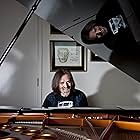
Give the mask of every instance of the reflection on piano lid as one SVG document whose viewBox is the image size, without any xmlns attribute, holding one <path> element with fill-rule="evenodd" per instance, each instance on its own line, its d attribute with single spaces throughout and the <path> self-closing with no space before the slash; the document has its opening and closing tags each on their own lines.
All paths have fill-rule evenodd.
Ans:
<svg viewBox="0 0 140 140">
<path fill-rule="evenodd" d="M 140 81 L 140 73 L 139 75 L 140 68 L 140 64 L 139 62 L 140 56 L 133 55 L 133 53 L 126 57 L 125 56 L 121 56 L 109 49 L 103 44 L 95 44 L 90 45 L 84 44 L 81 40 L 80 35 L 81 31 L 85 25 L 87 23 L 91 20 L 94 20 L 97 14 L 104 4 L 105 4 L 106 0 L 89 0 L 83 1 L 79 0 L 73 1 L 69 0 L 65 1 L 61 0 L 41 0 L 41 2 L 35 13 L 42 18 L 65 34 L 71 37 L 80 44 L 88 48 L 93 52 L 97 54 L 99 57 L 112 64 L 119 69 L 133 78 L 138 81 Z M 140 42 L 140 30 L 138 30 L 140 27 L 140 23 L 138 19 L 134 9 L 129 0 L 126 0 L 122 1 L 120 0 L 118 1 L 121 7 L 128 22 L 130 29 L 131 30 L 134 37 L 137 42 Z M 25 6 L 25 7 L 30 8 L 35 1 L 36 0 L 16 0 L 19 2 Z M 135 6 L 135 0 L 133 3 L 134 3 Z"/>
</svg>

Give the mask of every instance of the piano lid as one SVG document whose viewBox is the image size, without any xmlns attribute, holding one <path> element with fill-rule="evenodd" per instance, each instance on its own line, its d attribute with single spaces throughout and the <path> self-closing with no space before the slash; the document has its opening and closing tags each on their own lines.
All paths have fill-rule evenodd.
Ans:
<svg viewBox="0 0 140 140">
<path fill-rule="evenodd" d="M 138 53 L 134 54 L 134 51 L 128 55 L 127 56 L 121 55 L 121 56 L 117 53 L 108 48 L 103 44 L 93 44 L 89 45 L 82 42 L 81 39 L 81 31 L 86 24 L 91 20 L 95 19 L 97 14 L 102 7 L 108 0 L 55 0 L 42 0 L 39 6 L 35 12 L 36 14 L 51 24 L 58 29 L 74 39 L 76 41 L 89 49 L 105 60 L 112 64 L 133 78 L 138 81 L 140 81 L 140 73 L 139 75 L 140 67 L 140 62 L 139 64 L 140 57 Z M 122 9 L 131 31 L 136 42 L 139 43 L 140 39 L 140 27 L 139 20 L 137 17 L 137 12 L 136 14 L 133 7 L 132 6 L 132 2 L 134 6 L 135 0 L 130 2 L 129 0 L 124 0 L 123 2 L 119 0 L 116 1 L 120 4 L 121 9 Z M 16 0 L 28 8 L 32 8 L 31 7 L 35 1 L 36 0 Z M 140 46 L 139 47 L 135 52 L 139 52 Z M 127 48 L 126 51 L 127 53 Z"/>
</svg>

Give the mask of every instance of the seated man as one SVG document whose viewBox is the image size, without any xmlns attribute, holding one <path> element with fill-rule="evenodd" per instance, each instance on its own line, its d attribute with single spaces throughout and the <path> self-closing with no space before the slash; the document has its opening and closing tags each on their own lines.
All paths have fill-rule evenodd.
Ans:
<svg viewBox="0 0 140 140">
<path fill-rule="evenodd" d="M 100 43 L 104 43 L 106 47 L 118 53 L 118 54 L 132 52 L 132 50 L 137 49 L 138 46 L 136 42 L 128 25 L 127 21 L 121 8 L 117 0 L 107 0 L 105 4 L 103 6 L 98 13 L 96 17 L 96 20 L 93 20 L 86 24 L 84 28 L 82 29 L 81 34 L 81 38 L 84 43 L 89 44 Z"/>
<path fill-rule="evenodd" d="M 72 75 L 69 70 L 65 69 L 58 69 L 56 72 L 52 81 L 52 89 L 53 91 L 47 95 L 46 99 L 45 99 L 43 104 L 42 106 L 46 108 L 49 107 L 64 107 L 62 108 L 68 107 L 66 108 L 73 107 L 87 107 L 88 105 L 87 99 L 84 93 L 81 91 L 77 89 L 75 89 L 75 83 L 73 79 Z"/>
</svg>

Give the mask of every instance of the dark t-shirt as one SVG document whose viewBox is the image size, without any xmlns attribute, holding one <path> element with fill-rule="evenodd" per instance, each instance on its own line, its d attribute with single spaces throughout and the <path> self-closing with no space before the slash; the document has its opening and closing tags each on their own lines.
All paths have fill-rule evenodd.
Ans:
<svg viewBox="0 0 140 140">
<path fill-rule="evenodd" d="M 75 89 L 74 92 L 67 97 L 64 97 L 59 94 L 55 93 L 56 92 L 51 92 L 46 98 L 44 101 L 43 105 L 42 106 L 46 108 L 49 107 L 57 107 L 61 105 L 63 106 L 64 105 L 68 103 L 72 103 L 72 106 L 70 107 L 87 107 L 88 105 L 87 99 L 85 95 L 82 91 Z"/>
</svg>

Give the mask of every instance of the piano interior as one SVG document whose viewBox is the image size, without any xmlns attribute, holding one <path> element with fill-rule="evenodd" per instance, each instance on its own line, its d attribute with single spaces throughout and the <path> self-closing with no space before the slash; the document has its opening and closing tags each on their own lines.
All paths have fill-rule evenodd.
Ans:
<svg viewBox="0 0 140 140">
<path fill-rule="evenodd" d="M 88 108 L 80 109 L 47 109 L 33 109 L 20 108 L 10 109 L 5 108 L 0 110 L 0 140 L 66 140 L 133 140 L 140 140 L 140 117 L 139 110 L 134 110 L 121 108 L 112 110 Z M 6 49 L 1 46 L 0 55 L 0 64 L 3 63 L 10 50 L 13 46 L 15 42 L 24 28 L 30 17 L 34 12 L 39 16 L 51 24 L 62 32 L 67 35 L 99 56 L 106 61 L 110 63 L 139 82 L 140 80 L 140 75 L 139 73 L 140 69 L 139 56 L 133 56 L 121 57 L 117 54 L 112 53 L 112 51 L 107 49 L 103 44 L 101 44 L 102 48 L 97 45 L 87 45 L 82 43 L 80 37 L 80 33 L 82 28 L 86 23 L 92 19 L 95 19 L 97 13 L 102 6 L 107 0 L 87 0 L 83 1 L 79 0 L 64 0 L 66 1 L 58 0 L 16 0 L 29 9 L 33 8 L 32 9 L 30 14 L 19 29 L 8 46 L 6 51 L 2 51 Z M 118 0 L 128 21 L 130 27 L 134 36 L 135 40 L 139 43 L 140 39 L 140 30 L 138 7 L 136 4 L 137 1 L 125 0 Z M 35 3 L 36 1 L 36 5 L 32 5 Z M 134 6 L 135 10 L 132 10 Z M 128 11 L 128 6 L 130 8 Z M 5 46 L 5 41 L 3 46 Z"/>
<path fill-rule="evenodd" d="M 113 110 L 91 109 L 82 109 L 82 111 L 78 109 L 63 109 L 58 111 L 58 109 L 30 109 L 24 108 L 20 109 L 16 108 L 14 109 L 8 108 L 10 109 L 2 109 L 2 113 L 0 113 L 0 139 L 3 140 L 60 140 L 67 140 L 65 139 L 72 140 L 140 140 L 140 133 L 139 114 L 134 110 L 120 110 Z"/>
</svg>

